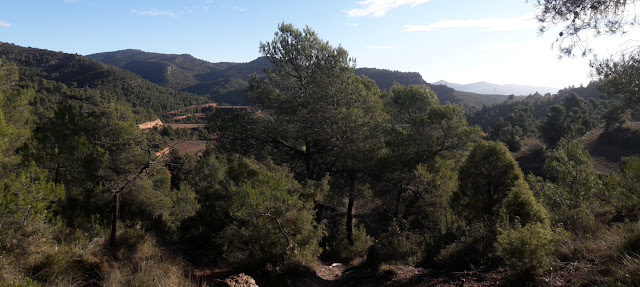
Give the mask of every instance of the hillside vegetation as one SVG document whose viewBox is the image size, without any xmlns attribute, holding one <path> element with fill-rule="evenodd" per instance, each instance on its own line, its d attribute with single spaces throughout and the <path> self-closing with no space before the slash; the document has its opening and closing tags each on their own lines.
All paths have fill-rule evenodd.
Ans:
<svg viewBox="0 0 640 287">
<path fill-rule="evenodd" d="M 513 97 L 476 109 L 453 103 L 470 99 L 448 87 L 424 85 L 418 74 L 369 69 L 360 74 L 346 49 L 326 43 L 310 28 L 299 29 L 282 22 L 271 41 L 260 43 L 261 60 L 270 62 L 262 76 L 247 80 L 243 91 L 251 107 L 223 107 L 212 104 L 188 109 L 207 123 L 161 125 L 156 116 L 206 99 L 157 85 L 131 73 L 85 57 L 2 44 L 0 70 L 0 286 L 216 286 L 231 274 L 246 273 L 262 286 L 335 286 L 494 285 L 585 285 L 634 286 L 640 284 L 640 163 L 635 106 L 616 97 L 606 100 L 587 97 L 595 88 L 568 89 L 559 95 L 531 95 L 523 99 Z M 172 56 L 125 51 L 145 61 L 161 63 L 141 70 L 167 84 L 196 83 L 183 89 L 214 81 L 218 72 L 247 71 L 231 64 L 217 72 L 210 65 L 183 55 Z M 618 166 L 607 172 L 597 172 L 591 152 Z M 173 79 L 161 75 L 173 66 L 180 73 Z M 439 89 L 450 96 L 446 103 L 433 91 Z M 241 274 L 227 280 L 254 281 Z M 143 130 L 137 123 L 154 121 Z"/>
<path fill-rule="evenodd" d="M 191 94 L 178 92 L 155 85 L 132 73 L 103 64 L 86 57 L 34 48 L 27 48 L 5 43 L 0 43 L 0 57 L 5 59 L 7 63 L 15 64 L 19 70 L 20 79 L 17 85 L 25 89 L 32 89 L 36 91 L 38 96 L 37 102 L 41 103 L 44 110 L 51 109 L 52 102 L 75 97 L 84 93 L 83 89 L 88 89 L 91 96 L 103 103 L 115 103 L 123 105 L 129 105 L 135 109 L 139 109 L 139 113 L 160 116 L 168 111 L 199 103 L 204 103 L 204 99 Z M 72 96 L 68 94 L 76 94 Z"/>
</svg>

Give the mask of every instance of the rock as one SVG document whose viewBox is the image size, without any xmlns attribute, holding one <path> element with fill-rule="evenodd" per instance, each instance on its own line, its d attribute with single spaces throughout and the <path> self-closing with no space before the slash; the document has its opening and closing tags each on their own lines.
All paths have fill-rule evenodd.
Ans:
<svg viewBox="0 0 640 287">
<path fill-rule="evenodd" d="M 232 276 L 224 280 L 217 282 L 216 286 L 242 287 L 258 287 L 258 286 L 253 278 L 243 273 L 240 273 L 242 274 Z"/>
<path fill-rule="evenodd" d="M 160 119 L 157 119 L 157 120 L 149 122 L 146 122 L 138 125 L 139 128 L 143 130 L 148 129 L 150 129 L 154 127 L 159 127 L 163 126 L 163 124 Z"/>
</svg>

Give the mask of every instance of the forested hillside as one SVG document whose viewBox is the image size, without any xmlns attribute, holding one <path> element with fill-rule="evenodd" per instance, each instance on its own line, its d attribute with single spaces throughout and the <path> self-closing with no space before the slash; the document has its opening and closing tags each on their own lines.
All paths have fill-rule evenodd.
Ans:
<svg viewBox="0 0 640 287">
<path fill-rule="evenodd" d="M 230 63 L 226 62 L 212 63 L 198 59 L 186 54 L 180 55 L 152 53 L 135 50 L 121 50 L 123 51 L 108 52 L 89 55 L 87 56 L 106 64 L 112 65 L 132 72 L 152 82 L 165 87 L 204 96 L 215 102 L 239 105 L 247 105 L 243 92 L 248 88 L 248 83 L 253 75 L 263 75 L 263 70 L 271 64 L 263 57 L 247 63 Z"/>
<path fill-rule="evenodd" d="M 418 85 L 427 85 L 427 83 L 418 72 L 408 72 L 392 71 L 384 69 L 368 68 L 359 68 L 354 71 L 358 75 L 363 75 L 375 81 L 377 85 L 380 90 L 390 90 L 395 83 L 405 86 Z"/>
<path fill-rule="evenodd" d="M 623 114 L 624 109 L 618 101 L 603 98 L 603 94 L 599 91 L 597 82 L 592 82 L 586 87 L 572 87 L 564 89 L 553 95 L 549 94 L 545 95 L 535 94 L 522 98 L 511 98 L 499 104 L 483 107 L 470 113 L 467 118 L 471 124 L 479 125 L 488 134 L 490 139 L 500 141 L 508 145 L 511 151 L 520 151 L 523 142 L 526 138 L 535 138 L 540 137 L 548 146 L 553 147 L 562 138 L 569 135 L 580 136 L 603 125 L 605 132 L 628 119 L 636 119 L 635 113 Z"/>
<path fill-rule="evenodd" d="M 203 98 L 191 94 L 178 92 L 155 85 L 132 73 L 103 64 L 86 57 L 34 48 L 27 48 L 5 43 L 0 43 L 0 57 L 4 58 L 6 62 L 15 64 L 19 70 L 20 78 L 16 84 L 23 89 L 32 89 L 36 91 L 37 97 L 36 101 L 40 104 L 43 111 L 51 110 L 53 103 L 62 99 L 73 97 L 67 94 L 75 94 L 88 93 L 102 103 L 114 103 L 122 105 L 130 105 L 139 113 L 148 115 L 142 120 L 163 115 L 168 111 L 199 103 L 206 102 Z"/>
</svg>

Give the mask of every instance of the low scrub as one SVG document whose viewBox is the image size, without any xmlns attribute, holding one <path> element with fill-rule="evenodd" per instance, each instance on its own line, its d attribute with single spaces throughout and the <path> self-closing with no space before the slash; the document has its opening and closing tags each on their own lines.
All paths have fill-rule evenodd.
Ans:
<svg viewBox="0 0 640 287">
<path fill-rule="evenodd" d="M 424 237 L 404 231 L 400 231 L 395 222 L 391 227 L 388 233 L 383 234 L 377 241 L 374 246 L 375 250 L 375 258 L 366 258 L 369 260 L 374 260 L 380 263 L 384 263 L 405 264 L 414 266 L 422 260 L 424 247 Z"/>
<path fill-rule="evenodd" d="M 373 245 L 373 239 L 367 235 L 365 227 L 361 225 L 353 230 L 353 244 L 348 243 L 346 232 L 340 232 L 334 242 L 330 243 L 329 251 L 336 259 L 344 261 L 352 261 L 366 256 L 370 247 Z"/>
<path fill-rule="evenodd" d="M 540 274 L 549 268 L 549 257 L 553 250 L 553 242 L 554 238 L 552 230 L 543 223 L 532 223 L 523 227 L 517 226 L 513 228 L 509 228 L 501 229 L 497 241 L 497 254 L 503 259 L 508 270 L 513 274 Z"/>
</svg>

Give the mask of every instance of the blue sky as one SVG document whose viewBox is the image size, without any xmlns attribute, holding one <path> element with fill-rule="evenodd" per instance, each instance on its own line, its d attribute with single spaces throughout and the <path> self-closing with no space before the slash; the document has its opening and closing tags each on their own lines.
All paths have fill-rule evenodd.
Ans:
<svg viewBox="0 0 640 287">
<path fill-rule="evenodd" d="M 356 60 L 358 67 L 370 67 L 419 72 L 428 83 L 443 80 L 464 84 L 481 81 L 503 84 L 522 84 L 554 87 L 587 84 L 589 80 L 589 59 L 580 58 L 557 60 L 558 53 L 550 48 L 558 32 L 552 31 L 541 36 L 537 33 L 537 23 L 533 20 L 534 6 L 524 0 L 479 1 L 475 0 L 337 0 L 313 1 L 303 0 L 269 1 L 245 0 L 140 0 L 0 0 L 0 41 L 21 45 L 71 53 L 87 54 L 133 48 L 151 52 L 187 54 L 212 62 L 248 62 L 261 55 L 258 51 L 259 41 L 270 41 L 280 22 L 292 23 L 300 29 L 307 25 L 333 45 L 343 45 Z M 599 38 L 592 42 L 598 54 L 611 54 L 625 40 L 618 37 L 613 39 Z"/>
</svg>

